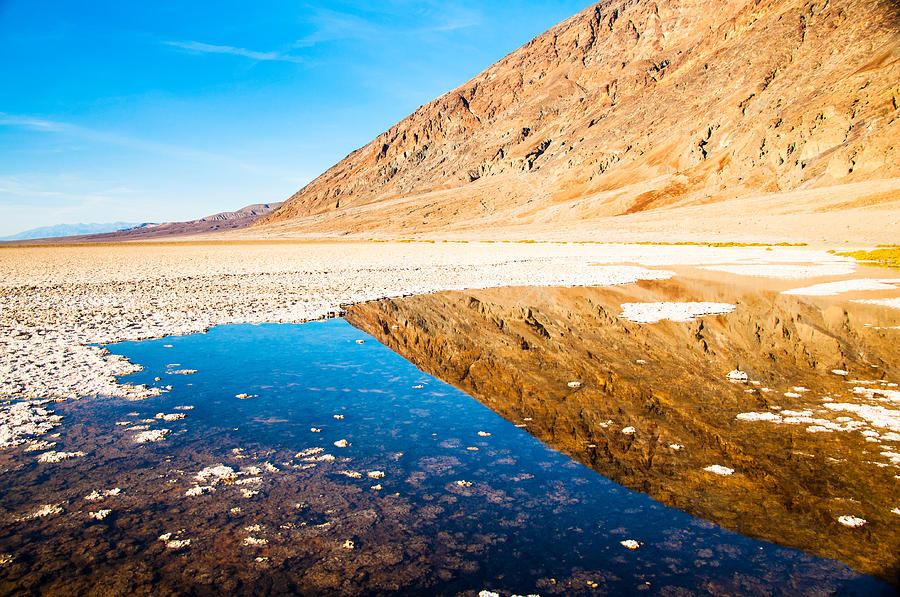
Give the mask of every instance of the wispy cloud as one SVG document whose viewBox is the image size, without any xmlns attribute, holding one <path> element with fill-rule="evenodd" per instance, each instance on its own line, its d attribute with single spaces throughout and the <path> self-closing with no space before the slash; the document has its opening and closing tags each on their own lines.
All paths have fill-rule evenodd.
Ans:
<svg viewBox="0 0 900 597">
<path fill-rule="evenodd" d="M 308 19 L 315 29 L 313 33 L 296 41 L 292 46 L 296 48 L 306 47 L 325 42 L 353 39 L 370 41 L 400 36 L 420 36 L 443 32 L 451 32 L 479 25 L 482 21 L 482 14 L 478 11 L 451 3 L 441 2 L 421 2 L 409 3 L 401 2 L 383 4 L 376 8 L 372 8 L 369 13 L 348 13 L 320 7 L 309 7 Z M 403 18 L 427 24 L 418 26 L 409 24 L 405 27 L 399 26 L 397 21 Z"/>
<path fill-rule="evenodd" d="M 256 51 L 243 48 L 225 45 L 219 45 L 211 44 L 195 41 L 164 41 L 163 44 L 192 52 L 212 54 L 223 54 L 239 56 L 259 61 L 279 61 L 297 63 L 303 62 L 303 58 L 276 51 L 264 52 Z"/>
</svg>

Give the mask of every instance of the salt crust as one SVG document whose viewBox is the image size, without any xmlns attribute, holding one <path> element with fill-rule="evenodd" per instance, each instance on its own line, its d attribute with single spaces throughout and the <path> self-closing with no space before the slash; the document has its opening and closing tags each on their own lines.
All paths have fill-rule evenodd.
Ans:
<svg viewBox="0 0 900 597">
<path fill-rule="evenodd" d="M 728 476 L 734 474 L 734 469 L 729 468 L 721 465 L 711 465 L 704 468 L 705 471 L 715 474 L 723 476 Z"/>
<path fill-rule="evenodd" d="M 890 298 L 886 299 L 864 299 L 854 300 L 853 302 L 883 306 L 895 309 L 900 309 L 900 298 Z M 888 329 L 900 329 L 900 326 L 889 327 Z"/>
<path fill-rule="evenodd" d="M 0 448 L 5 448 L 22 444 L 31 438 L 44 434 L 60 424 L 62 417 L 54 414 L 41 406 L 49 401 L 22 401 L 11 403 L 0 404 Z"/>
<path fill-rule="evenodd" d="M 848 292 L 861 291 L 894 290 L 900 283 L 900 279 L 893 278 L 891 279 L 864 279 L 846 280 L 826 283 L 800 288 L 783 291 L 782 294 L 791 295 L 818 296 L 830 296 Z"/>
<path fill-rule="evenodd" d="M 829 276 L 849 275 L 857 270 L 852 264 L 840 263 L 828 264 L 803 265 L 793 264 L 746 264 L 701 266 L 700 269 L 704 269 L 729 273 L 739 275 L 755 277 L 766 277 L 784 279 L 798 279 Z"/>
<path fill-rule="evenodd" d="M 853 516 L 849 515 L 843 515 L 838 518 L 838 522 L 843 525 L 852 528 L 858 528 L 863 526 L 867 524 L 867 520 Z"/>
<path fill-rule="evenodd" d="M 671 302 L 653 302 L 649 303 L 625 303 L 621 305 L 622 311 L 620 317 L 636 323 L 656 323 L 664 319 L 680 322 L 691 321 L 700 316 L 718 314 L 726 314 L 731 312 L 735 309 L 734 305 L 726 303 L 696 302 L 675 303 Z"/>
<path fill-rule="evenodd" d="M 36 268 L 27 251 L 9 253 L 0 265 L 0 397 L 68 397 L 104 395 L 137 399 L 160 394 L 162 389 L 118 383 L 116 377 L 140 371 L 140 367 L 95 345 L 200 332 L 216 325 L 230 323 L 303 322 L 340 314 L 344 305 L 379 299 L 440 291 L 524 285 L 569 286 L 606 286 L 624 284 L 643 279 L 669 279 L 675 273 L 623 265 L 595 266 L 590 258 L 592 251 L 583 247 L 571 248 L 554 257 L 519 247 L 429 253 L 416 246 L 415 252 L 375 246 L 364 255 L 349 255 L 345 248 L 320 246 L 299 250 L 265 247 L 265 255 L 251 262 L 244 251 L 198 265 L 189 259 L 191 247 L 173 256 L 157 256 L 157 263 L 94 255 L 70 257 L 79 263 L 52 262 L 63 257 L 46 256 L 47 262 Z M 36 269 L 43 277 L 34 278 Z"/>
</svg>

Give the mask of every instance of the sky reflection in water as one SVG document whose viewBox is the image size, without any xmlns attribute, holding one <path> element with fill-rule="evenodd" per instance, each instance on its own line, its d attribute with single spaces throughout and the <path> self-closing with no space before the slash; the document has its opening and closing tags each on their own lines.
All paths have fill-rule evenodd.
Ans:
<svg viewBox="0 0 900 597">
<path fill-rule="evenodd" d="M 692 594 L 821 594 L 831 589 L 846 594 L 892 594 L 891 588 L 833 562 L 734 534 L 617 485 L 546 446 L 463 393 L 426 374 L 341 319 L 300 325 L 223 325 L 203 334 L 116 345 L 109 348 L 146 367 L 126 381 L 173 386 L 172 392 L 143 401 L 85 400 L 55 406 L 64 417 L 60 449 L 87 451 L 85 458 L 60 463 L 55 482 L 39 472 L 44 465 L 28 464 L 18 478 L 22 493 L 11 499 L 9 474 L 0 477 L 7 509 L 62 499 L 70 506 L 54 523 L 41 521 L 40 535 L 24 537 L 6 524 L 0 548 L 31 564 L 29 571 L 0 567 L 4 588 L 35 586 L 37 568 L 54 569 L 53 560 L 68 560 L 75 544 L 82 553 L 67 588 L 90 587 L 102 576 L 120 578 L 123 591 L 144 588 L 194 592 L 362 594 L 397 593 L 455 594 L 490 589 L 505 594 L 596 594 L 601 593 Z M 172 430 L 162 442 L 137 444 L 124 422 L 181 412 L 185 419 L 142 424 Z M 238 476 L 197 497 L 185 497 L 200 469 L 221 463 L 233 468 Z M 91 488 L 122 486 L 122 498 L 106 500 L 114 514 L 104 521 L 83 522 L 96 506 L 82 501 Z M 184 550 L 167 549 L 156 537 L 166 532 L 192 541 Z M 324 451 L 305 459 L 296 453 L 316 447 Z M 630 551 L 619 542 L 636 539 L 642 547 Z M 335 461 L 308 462 L 331 453 Z M 195 374 L 170 374 L 183 369 L 197 369 Z"/>
</svg>

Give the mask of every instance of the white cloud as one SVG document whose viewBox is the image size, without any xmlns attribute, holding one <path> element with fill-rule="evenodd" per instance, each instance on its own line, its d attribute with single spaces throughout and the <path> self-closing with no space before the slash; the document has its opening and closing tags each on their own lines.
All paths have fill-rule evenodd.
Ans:
<svg viewBox="0 0 900 597">
<path fill-rule="evenodd" d="M 189 51 L 201 53 L 234 55 L 248 58 L 260 61 L 280 61 L 296 63 L 303 62 L 302 58 L 276 51 L 264 52 L 256 51 L 232 46 L 222 45 L 217 45 L 194 41 L 165 41 L 164 44 Z"/>
</svg>

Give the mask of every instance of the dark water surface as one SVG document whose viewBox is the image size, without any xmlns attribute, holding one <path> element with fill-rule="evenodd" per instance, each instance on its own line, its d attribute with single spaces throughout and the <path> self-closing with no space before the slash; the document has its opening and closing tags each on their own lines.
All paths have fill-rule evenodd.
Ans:
<svg viewBox="0 0 900 597">
<path fill-rule="evenodd" d="M 87 455 L 53 464 L 36 462 L 35 454 L 15 448 L 0 479 L 0 553 L 13 556 L 0 570 L 0 591 L 6 594 L 52 593 L 65 594 L 476 594 L 484 588 L 504 594 L 557 594 L 764 595 L 893 594 L 893 589 L 842 564 L 732 533 L 624 488 L 551 449 L 458 390 L 426 374 L 341 319 L 300 325 L 222 325 L 207 333 L 111 346 L 110 350 L 146 367 L 127 381 L 173 387 L 166 395 L 141 401 L 88 399 L 49 406 L 64 417 L 56 450 L 84 451 Z M 161 442 L 135 443 L 139 425 L 170 430 Z M 60 504 L 61 514 L 21 520 L 41 504 Z M 197 473 L 216 464 L 221 478 Z M 89 516 L 103 508 L 112 512 L 100 521 Z M 641 546 L 631 551 L 620 543 L 631 538 Z M 156 415 L 186 415 L 168 422 Z M 84 499 L 96 490 L 100 499 Z"/>
</svg>

